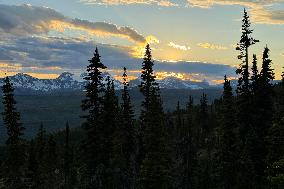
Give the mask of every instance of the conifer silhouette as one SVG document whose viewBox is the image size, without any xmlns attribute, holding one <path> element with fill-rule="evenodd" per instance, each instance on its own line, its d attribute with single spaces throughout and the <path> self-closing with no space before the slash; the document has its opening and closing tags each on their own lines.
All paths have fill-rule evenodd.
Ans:
<svg viewBox="0 0 284 189">
<path fill-rule="evenodd" d="M 7 152 L 8 150 L 6 159 L 4 163 L 4 171 L 5 169 L 4 179 L 6 188 L 16 189 L 25 188 L 24 181 L 24 169 L 26 157 L 25 155 L 25 151 L 23 143 L 23 134 L 24 128 L 20 122 L 20 114 L 16 108 L 16 102 L 14 98 L 14 89 L 12 84 L 8 76 L 4 80 L 4 84 L 2 88 L 3 96 L 3 100 L 4 110 L 2 114 L 4 124 L 7 130 L 8 138 L 6 142 Z"/>
<path fill-rule="evenodd" d="M 89 64 L 87 67 L 87 75 L 84 79 L 87 81 L 87 85 L 85 87 L 86 91 L 85 92 L 86 98 L 82 102 L 81 106 L 83 111 L 88 113 L 82 117 L 86 119 L 82 126 L 86 132 L 86 138 L 82 146 L 82 150 L 84 151 L 84 157 L 86 165 L 86 188 L 90 188 L 95 187 L 97 183 L 100 183 L 100 179 L 95 174 L 101 171 L 96 169 L 102 165 L 100 164 L 106 160 L 103 154 L 105 149 L 103 149 L 101 144 L 104 140 L 102 133 L 102 120 L 100 119 L 103 99 L 102 94 L 104 91 L 104 87 L 102 74 L 102 70 L 106 69 L 106 66 L 101 62 L 99 53 L 97 47 L 94 54 L 94 56 L 89 60 Z"/>
</svg>

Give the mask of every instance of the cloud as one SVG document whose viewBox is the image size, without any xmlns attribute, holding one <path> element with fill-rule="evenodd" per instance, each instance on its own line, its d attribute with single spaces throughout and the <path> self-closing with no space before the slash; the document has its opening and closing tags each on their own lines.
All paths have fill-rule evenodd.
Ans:
<svg viewBox="0 0 284 189">
<path fill-rule="evenodd" d="M 142 63 L 142 58 L 133 58 L 132 53 L 133 52 L 132 47 L 97 43 L 74 38 L 75 39 L 54 37 L 31 37 L 11 38 L 4 43 L 0 43 L 0 49 L 6 49 L 5 54 L 6 55 L 1 61 L 1 52 L 0 55 L 0 68 L 3 72 L 12 73 L 22 72 L 27 73 L 38 73 L 40 77 L 46 76 L 43 74 L 59 74 L 65 71 L 71 72 L 78 76 L 85 71 L 89 59 L 93 54 L 96 45 L 98 48 L 102 61 L 115 76 L 120 76 L 122 73 L 122 69 L 124 66 L 128 68 L 130 76 L 133 78 L 139 77 Z M 177 62 L 159 61 L 156 59 L 154 69 L 158 73 L 182 73 L 185 78 L 200 79 L 222 79 L 225 74 L 230 75 L 234 75 L 235 68 L 226 65 L 197 62 Z M 47 75 L 49 77 L 56 75 Z M 35 45 L 38 48 L 34 48 Z"/>
<path fill-rule="evenodd" d="M 179 50 L 186 51 L 190 50 L 191 48 L 188 46 L 175 44 L 174 42 L 171 42 L 167 45 L 169 46 Z"/>
<path fill-rule="evenodd" d="M 284 2 L 283 0 L 187 0 L 189 6 L 194 7 L 205 8 L 209 8 L 215 5 L 220 5 L 224 6 L 229 5 L 236 5 L 246 7 L 248 7 L 252 16 L 252 21 L 256 23 L 275 24 L 284 24 L 284 10 L 278 10 L 272 9 L 273 5 L 279 4 L 283 4 Z"/>
<path fill-rule="evenodd" d="M 249 8 L 252 16 L 252 21 L 256 23 L 275 24 L 284 24 L 284 11 L 280 9 L 281 10 L 274 9 L 273 6 L 277 4 L 283 4 L 284 0 L 181 0 L 177 1 L 163 0 L 80 0 L 81 2 L 86 4 L 105 5 L 131 5 L 136 4 L 164 6 L 165 7 L 174 7 L 172 6 L 181 7 L 189 7 L 206 8 L 210 8 L 214 6 L 228 6 L 233 5 L 245 7 Z"/>
<path fill-rule="evenodd" d="M 78 30 L 87 33 L 91 35 L 102 36 L 111 36 L 123 38 L 126 38 L 131 41 L 137 43 L 146 43 L 146 38 L 142 35 L 132 28 L 125 26 L 120 27 L 116 25 L 111 23 L 101 22 L 91 22 L 86 20 L 76 19 L 72 19 L 61 14 L 54 10 L 50 8 L 44 7 L 38 7 L 30 5 L 11 6 L 7 5 L 0 5 L 0 32 L 4 32 L 11 35 L 20 36 L 28 36 L 33 35 L 48 34 L 49 32 L 54 30 L 59 32 L 63 32 L 68 29 L 73 30 Z"/>
<path fill-rule="evenodd" d="M 87 4 L 110 5 L 130 5 L 137 4 L 152 5 L 156 5 L 166 7 L 174 6 L 178 6 L 178 4 L 173 2 L 169 0 L 80 0 L 80 2 Z"/>
<path fill-rule="evenodd" d="M 179 72 L 194 73 L 198 73 L 206 75 L 222 77 L 226 74 L 230 75 L 234 75 L 235 69 L 234 67 L 228 65 L 209 63 L 207 63 L 195 61 L 180 61 L 175 63 L 164 61 L 156 61 L 156 63 L 155 68 L 160 71 L 173 72 Z"/>
<path fill-rule="evenodd" d="M 220 45 L 212 44 L 211 44 L 207 42 L 206 43 L 202 43 L 196 44 L 199 46 L 206 49 L 219 50 L 225 50 L 228 48 Z"/>
</svg>

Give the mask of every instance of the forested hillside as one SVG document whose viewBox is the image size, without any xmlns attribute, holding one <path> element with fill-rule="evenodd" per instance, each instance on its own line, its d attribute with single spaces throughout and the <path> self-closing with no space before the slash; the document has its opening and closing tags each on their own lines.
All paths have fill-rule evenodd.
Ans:
<svg viewBox="0 0 284 189">
<path fill-rule="evenodd" d="M 260 41 L 254 39 L 248 14 L 245 9 L 242 21 L 241 37 L 236 49 L 239 53 L 238 57 L 240 64 L 236 72 L 239 77 L 236 91 L 234 91 L 228 78 L 224 75 L 224 82 L 221 97 L 214 91 L 215 96 L 201 91 L 195 91 L 195 94 L 187 91 L 162 91 L 156 81 L 155 68 L 150 45 L 146 45 L 144 58 L 142 63 L 141 82 L 139 86 L 139 95 L 130 95 L 128 74 L 126 68 L 123 69 L 123 88 L 118 94 L 115 90 L 114 83 L 109 77 L 106 83 L 103 82 L 102 71 L 107 68 L 103 63 L 97 48 L 87 67 L 86 84 L 83 96 L 60 96 L 55 102 L 53 97 L 48 97 L 45 106 L 57 108 L 62 106 L 65 113 L 58 111 L 46 111 L 46 118 L 51 117 L 64 116 L 70 111 L 66 118 L 65 129 L 57 133 L 46 133 L 47 128 L 54 126 L 47 123 L 40 126 L 35 137 L 29 139 L 25 138 L 28 125 L 22 124 L 24 120 L 28 120 L 20 110 L 21 100 L 25 98 L 33 103 L 26 103 L 37 111 L 38 105 L 37 100 L 26 97 L 15 98 L 13 85 L 7 76 L 2 87 L 3 95 L 3 122 L 7 132 L 7 140 L 1 151 L 1 159 L 0 188 L 19 189 L 25 188 L 44 189 L 54 189 L 58 188 L 71 189 L 134 189 L 273 189 L 284 189 L 284 73 L 281 83 L 273 84 L 274 72 L 269 54 L 270 50 L 267 46 L 263 48 L 262 60 L 257 60 L 256 56 L 249 53 L 254 44 Z M 70 129 L 70 125 L 80 124 L 80 128 Z M 81 105 L 82 111 L 73 108 Z M 209 96 L 217 98 L 209 101 Z M 184 95 L 188 98 L 185 104 Z M 71 119 L 70 115 L 77 116 Z"/>
<path fill-rule="evenodd" d="M 83 114 L 80 107 L 81 101 L 84 97 L 83 91 L 75 91 L 71 92 L 65 92 L 51 94 L 49 93 L 46 94 L 14 95 L 17 102 L 17 108 L 21 114 L 21 121 L 25 126 L 25 137 L 31 138 L 35 136 L 41 124 L 43 124 L 48 132 L 56 132 L 65 128 L 65 124 L 68 120 L 71 128 L 80 127 L 83 120 L 79 117 Z M 185 107 L 189 95 L 192 95 L 195 99 L 198 99 L 203 93 L 208 94 L 209 102 L 213 102 L 215 98 L 220 98 L 222 93 L 222 89 L 189 90 L 191 89 L 162 89 L 161 93 L 163 100 L 163 104 L 166 111 L 171 111 L 175 110 L 175 106 L 172 106 L 173 101 L 175 105 L 179 100 L 182 107 Z M 143 97 L 137 87 L 129 91 L 132 100 L 133 108 L 135 112 L 135 115 L 138 119 L 140 112 L 140 107 Z M 0 143 L 4 143 L 7 137 L 5 128 L 1 119 L 0 121 Z M 122 90 L 116 91 L 117 96 L 121 96 Z M 0 103 L 0 112 L 3 112 L 3 105 Z M 199 100 L 195 100 L 195 104 L 199 104 Z M 35 103 L 38 107 L 34 108 Z"/>
</svg>

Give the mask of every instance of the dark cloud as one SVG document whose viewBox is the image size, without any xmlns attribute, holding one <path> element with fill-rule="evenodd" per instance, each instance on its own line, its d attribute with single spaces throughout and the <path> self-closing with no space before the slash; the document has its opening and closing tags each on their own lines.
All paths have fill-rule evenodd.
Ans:
<svg viewBox="0 0 284 189">
<path fill-rule="evenodd" d="M 0 5 L 0 27 L 4 32 L 11 33 L 17 35 L 23 35 L 38 34 L 45 33 L 49 31 L 48 25 L 47 23 L 51 20 L 63 20 L 64 16 L 52 9 L 43 7 L 36 7 L 29 5 L 14 6 L 4 5 Z"/>
<path fill-rule="evenodd" d="M 115 36 L 119 37 L 126 38 L 137 43 L 145 43 L 145 38 L 135 30 L 129 27 L 121 27 L 114 25 L 116 24 L 101 22 L 91 22 L 86 20 L 74 19 L 69 18 L 54 10 L 50 8 L 44 7 L 39 7 L 28 5 L 13 6 L 5 5 L 0 5 L 0 31 L 19 36 L 28 36 L 36 34 L 46 34 L 52 30 L 56 30 L 61 32 L 65 29 L 72 29 L 79 30 L 95 35 L 97 34 L 102 35 Z"/>
<path fill-rule="evenodd" d="M 220 64 L 216 64 L 199 62 L 179 62 L 175 63 L 169 62 L 157 62 L 156 67 L 156 69 L 161 70 L 168 71 L 168 72 L 172 71 L 177 72 L 196 73 L 202 73 L 206 75 L 214 75 L 223 77 L 225 74 L 230 75 L 234 75 L 235 70 L 232 66 Z"/>
</svg>

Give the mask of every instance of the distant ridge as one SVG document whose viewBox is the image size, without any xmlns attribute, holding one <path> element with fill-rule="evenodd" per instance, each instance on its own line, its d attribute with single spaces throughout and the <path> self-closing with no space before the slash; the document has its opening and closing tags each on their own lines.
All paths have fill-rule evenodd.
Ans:
<svg viewBox="0 0 284 189">
<path fill-rule="evenodd" d="M 74 91 L 83 90 L 86 83 L 83 79 L 86 74 L 85 73 L 81 74 L 80 79 L 75 79 L 74 74 L 67 72 L 63 72 L 58 78 L 54 79 L 39 79 L 31 76 L 27 74 L 19 73 L 15 75 L 10 77 L 11 80 L 16 90 L 21 91 L 49 92 L 60 91 Z M 158 81 L 160 88 L 167 89 L 190 89 L 194 90 L 212 88 L 219 88 L 223 85 L 218 85 L 214 86 L 210 85 L 207 81 L 198 82 L 196 81 L 184 80 L 174 77 L 167 77 Z M 114 79 L 107 71 L 102 74 L 105 81 L 108 76 L 114 81 L 115 89 L 118 90 L 123 88 L 123 84 L 119 81 Z M 140 78 L 133 80 L 129 83 L 131 88 L 139 87 L 138 86 L 140 83 Z M 4 84 L 3 83 L 3 79 L 0 79 L 0 85 Z"/>
</svg>

